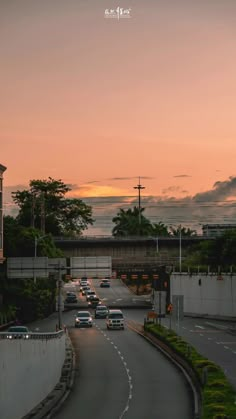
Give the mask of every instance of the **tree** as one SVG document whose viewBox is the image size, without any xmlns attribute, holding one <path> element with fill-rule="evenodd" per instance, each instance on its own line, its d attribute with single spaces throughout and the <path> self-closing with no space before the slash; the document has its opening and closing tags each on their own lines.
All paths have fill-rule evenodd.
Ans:
<svg viewBox="0 0 236 419">
<path fill-rule="evenodd" d="M 184 237 L 192 237 L 197 235 L 197 234 L 196 230 L 192 230 L 192 229 L 181 226 L 180 226 L 177 228 L 176 228 L 172 226 L 170 228 L 170 235 L 175 237 L 179 237 L 181 231 L 181 236 Z"/>
<path fill-rule="evenodd" d="M 35 240 L 40 238 L 40 242 L 38 239 L 37 256 L 62 257 L 63 255 L 62 251 L 56 247 L 51 234 L 42 237 L 42 235 L 40 231 L 31 227 L 25 227 L 18 224 L 17 219 L 10 216 L 4 216 L 3 220 L 4 222 L 4 256 L 9 257 L 33 257 L 35 252 Z"/>
<path fill-rule="evenodd" d="M 31 180 L 29 184 L 29 189 L 27 190 L 13 192 L 12 194 L 14 202 L 19 206 L 19 213 L 16 218 L 19 225 L 26 227 L 34 227 L 46 233 L 50 233 L 55 236 L 56 235 L 74 234 L 81 235 L 84 230 L 87 229 L 89 224 L 93 225 L 92 212 L 92 208 L 79 199 L 66 199 L 65 194 L 71 190 L 69 187 L 60 180 L 55 180 L 50 177 L 46 180 Z"/>
<path fill-rule="evenodd" d="M 111 220 L 116 224 L 112 231 L 113 236 L 118 236 L 122 237 L 129 236 L 147 236 L 152 234 L 152 225 L 150 221 L 143 215 L 145 209 L 141 208 L 139 213 L 139 207 L 135 207 L 132 209 L 125 210 L 120 208 L 118 214 Z"/>
<path fill-rule="evenodd" d="M 193 265 L 207 265 L 216 268 L 221 265 L 221 268 L 228 267 L 236 264 L 236 230 L 232 230 L 226 232 L 222 235 L 211 240 L 206 240 L 202 241 L 197 245 L 193 248 L 191 253 L 187 258 L 186 262 Z"/>
<path fill-rule="evenodd" d="M 168 230 L 168 226 L 161 222 L 157 223 L 153 223 L 152 226 L 152 235 L 154 235 L 156 237 L 165 236 L 169 236 L 170 234 Z"/>
</svg>

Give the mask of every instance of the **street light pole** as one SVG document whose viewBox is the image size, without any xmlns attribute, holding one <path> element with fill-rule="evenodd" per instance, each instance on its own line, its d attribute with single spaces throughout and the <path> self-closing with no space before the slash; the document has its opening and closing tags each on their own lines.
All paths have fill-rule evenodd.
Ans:
<svg viewBox="0 0 236 419">
<path fill-rule="evenodd" d="M 182 271 L 182 236 L 181 229 L 182 227 L 180 223 L 179 230 L 179 270 L 181 274 Z"/>
<path fill-rule="evenodd" d="M 45 236 L 40 236 L 39 239 L 36 235 L 34 238 L 34 256 L 36 259 L 37 255 L 37 249 L 38 241 L 39 241 L 47 236 L 48 235 L 43 235 Z M 36 279 L 35 268 L 34 271 L 34 283 L 36 283 Z"/>
<path fill-rule="evenodd" d="M 58 273 L 59 271 L 58 278 L 58 325 L 60 331 L 62 328 L 62 297 L 61 293 L 62 285 L 62 274 L 61 261 L 59 261 L 59 266 Z"/>
</svg>

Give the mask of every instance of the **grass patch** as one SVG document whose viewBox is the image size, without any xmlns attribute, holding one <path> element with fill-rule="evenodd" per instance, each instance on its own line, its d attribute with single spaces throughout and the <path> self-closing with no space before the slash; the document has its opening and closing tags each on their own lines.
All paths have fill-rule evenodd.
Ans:
<svg viewBox="0 0 236 419">
<path fill-rule="evenodd" d="M 168 345 L 173 351 L 179 355 L 186 361 L 187 361 L 195 373 L 200 385 L 202 394 L 202 400 L 203 404 L 202 409 L 202 419 L 232 419 L 236 418 L 236 393 L 234 389 L 227 379 L 224 373 L 220 367 L 208 359 L 199 354 L 194 347 L 190 345 L 179 336 L 172 330 L 169 330 L 158 324 L 145 324 L 145 330 L 146 330 Z"/>
</svg>

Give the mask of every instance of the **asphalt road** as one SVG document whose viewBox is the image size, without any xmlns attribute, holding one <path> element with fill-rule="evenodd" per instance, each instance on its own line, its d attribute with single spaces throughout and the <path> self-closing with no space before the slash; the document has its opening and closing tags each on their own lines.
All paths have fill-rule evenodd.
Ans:
<svg viewBox="0 0 236 419">
<path fill-rule="evenodd" d="M 71 324 L 68 324 L 69 332 L 76 352 L 78 369 L 75 387 L 60 412 L 56 415 L 56 419 L 90 419 L 94 417 L 98 419 L 174 419 L 191 419 L 193 416 L 189 389 L 184 378 L 177 368 L 172 365 L 166 358 L 140 336 L 127 328 L 123 331 L 107 331 L 105 321 L 101 319 L 96 320 L 93 328 L 75 329 L 73 325 L 74 318 L 72 312 Z"/>
<path fill-rule="evenodd" d="M 192 345 L 204 356 L 210 359 L 221 367 L 229 380 L 236 389 L 236 334 L 230 331 L 235 328 L 235 325 L 229 322 L 209 319 L 185 317 L 182 321 L 178 322 L 172 318 L 171 323 L 171 327 L 187 341 Z M 124 301 L 133 305 L 133 309 L 127 309 L 123 308 L 123 312 L 127 318 L 143 324 L 146 314 L 148 309 L 135 309 L 136 302 L 140 298 L 133 295 L 126 286 L 122 285 L 121 281 L 117 279 L 112 282 L 111 288 L 99 288 L 99 280 L 93 280 L 92 285 L 102 300 L 104 304 L 110 304 L 115 301 L 117 304 Z M 47 326 L 45 331 L 54 330 L 57 322 L 57 316 L 55 313 L 51 318 L 51 326 Z M 71 312 L 67 313 L 63 313 L 63 322 L 66 324 L 71 322 Z M 170 327 L 170 317 L 160 320 L 165 327 Z M 79 303 L 86 306 L 85 297 L 80 297 Z M 38 324 L 41 332 L 44 323 L 40 321 Z M 69 285 L 68 289 L 75 291 L 77 287 Z M 149 300 L 147 296 L 142 296 L 143 301 Z M 37 328 L 37 323 L 33 323 L 33 328 Z M 44 325 L 49 324 L 47 318 Z M 52 329 L 47 328 L 52 326 Z"/>
<path fill-rule="evenodd" d="M 74 311 L 63 312 L 63 322 L 68 328 L 77 355 L 77 374 L 74 389 L 61 410 L 57 415 L 55 419 L 90 419 L 94 417 L 98 419 L 173 419 L 190 419 L 192 415 L 191 399 L 188 387 L 183 377 L 176 368 L 160 353 L 134 332 L 126 327 L 124 331 L 107 331 L 104 320 L 96 320 L 93 329 L 74 329 Z M 201 353 L 222 367 L 226 375 L 236 388 L 236 336 L 229 333 L 229 322 L 192 318 L 185 318 L 178 323 L 172 318 L 171 326 Z M 92 284 L 97 293 L 105 304 L 112 306 L 112 301 L 119 302 L 133 302 L 133 309 L 122 309 L 126 318 L 142 324 L 148 310 L 136 309 L 136 297 L 117 280 L 113 282 L 111 288 L 100 288 L 99 283 L 96 279 Z M 32 330 L 38 327 L 42 331 L 54 330 L 57 322 L 57 313 L 46 320 L 32 323 Z M 170 326 L 170 318 L 160 319 L 165 328 Z M 83 303 L 86 307 L 85 297 L 80 297 L 79 304 Z M 76 290 L 73 286 L 67 289 Z"/>
<path fill-rule="evenodd" d="M 217 320 L 185 317 L 183 320 L 178 322 L 174 319 L 170 320 L 169 315 L 165 319 L 161 319 L 161 324 L 169 328 L 170 326 L 174 330 L 199 351 L 202 355 L 211 360 L 220 366 L 229 380 L 236 389 L 236 333 L 232 333 L 232 325 L 230 322 Z M 124 314 L 130 319 L 143 324 L 144 318 L 146 314 L 146 310 L 142 310 L 124 310 Z"/>
<path fill-rule="evenodd" d="M 111 282 L 112 286 L 109 288 L 100 288 L 100 282 L 97 278 L 92 280 L 90 280 L 91 286 L 96 292 L 99 297 L 103 303 L 110 306 L 110 307 L 119 305 L 120 307 L 124 307 L 128 305 L 133 307 L 141 305 L 146 306 L 150 305 L 150 295 L 139 296 L 132 294 L 128 288 L 124 285 L 120 279 L 112 279 Z M 79 285 L 75 284 L 67 284 L 64 289 L 64 293 L 67 291 L 79 292 Z M 86 301 L 85 297 L 79 297 L 78 308 L 85 305 L 86 307 Z M 73 306 L 76 307 L 76 305 Z"/>
</svg>

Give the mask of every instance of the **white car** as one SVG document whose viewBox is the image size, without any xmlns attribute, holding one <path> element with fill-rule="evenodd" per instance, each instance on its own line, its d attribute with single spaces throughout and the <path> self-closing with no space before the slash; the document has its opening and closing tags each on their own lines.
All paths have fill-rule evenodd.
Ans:
<svg viewBox="0 0 236 419">
<path fill-rule="evenodd" d="M 87 286 L 90 287 L 90 286 L 89 282 L 85 281 L 84 281 L 80 283 L 80 291 L 82 291 L 83 287 Z"/>
<path fill-rule="evenodd" d="M 116 310 L 111 309 L 113 310 L 109 310 L 107 317 L 106 323 L 107 325 L 107 329 L 120 329 L 124 330 L 124 318 L 123 314 L 121 310 Z"/>
<path fill-rule="evenodd" d="M 78 311 L 75 317 L 75 327 L 91 327 L 93 326 L 93 322 L 92 317 L 89 311 Z"/>
</svg>

